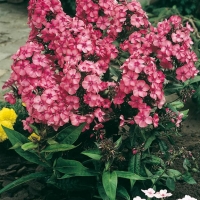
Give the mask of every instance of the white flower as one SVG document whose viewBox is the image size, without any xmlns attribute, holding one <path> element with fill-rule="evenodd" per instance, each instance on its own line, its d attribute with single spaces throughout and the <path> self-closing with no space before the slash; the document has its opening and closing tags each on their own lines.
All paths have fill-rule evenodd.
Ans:
<svg viewBox="0 0 200 200">
<path fill-rule="evenodd" d="M 190 195 L 185 195 L 185 197 L 181 199 L 177 199 L 180 200 L 198 200 L 194 198 L 189 196 Z"/>
<path fill-rule="evenodd" d="M 142 197 L 136 196 L 136 197 L 132 199 L 134 200 L 146 200 L 141 198 Z"/>
<path fill-rule="evenodd" d="M 149 190 L 142 190 L 142 192 L 144 192 L 146 196 L 148 196 L 150 198 L 154 197 L 154 195 L 155 191 L 151 188 L 147 189 Z"/>
<path fill-rule="evenodd" d="M 171 193 L 167 193 L 167 190 L 160 190 L 160 191 L 155 193 L 154 196 L 157 198 L 163 198 L 168 197 L 173 195 Z"/>
</svg>

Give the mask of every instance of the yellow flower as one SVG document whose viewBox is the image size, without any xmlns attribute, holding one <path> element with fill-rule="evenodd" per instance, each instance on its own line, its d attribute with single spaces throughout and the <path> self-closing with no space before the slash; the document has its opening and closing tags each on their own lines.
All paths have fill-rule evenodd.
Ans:
<svg viewBox="0 0 200 200">
<path fill-rule="evenodd" d="M 17 115 L 13 109 L 6 108 L 2 108 L 4 109 L 0 110 L 0 124 L 2 120 L 3 121 L 10 121 L 13 126 L 16 121 Z"/>
<path fill-rule="evenodd" d="M 40 141 L 41 137 L 35 133 L 33 133 L 27 138 L 33 142 L 36 141 Z"/>
<path fill-rule="evenodd" d="M 5 132 L 2 127 L 2 125 L 10 129 L 13 129 L 13 125 L 12 125 L 11 121 L 3 120 L 5 121 L 0 121 L 0 142 L 2 142 L 8 138 Z"/>
</svg>

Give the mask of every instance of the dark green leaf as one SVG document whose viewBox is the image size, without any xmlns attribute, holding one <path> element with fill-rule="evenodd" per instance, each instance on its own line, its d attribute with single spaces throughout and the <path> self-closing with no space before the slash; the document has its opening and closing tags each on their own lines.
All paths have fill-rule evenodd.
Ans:
<svg viewBox="0 0 200 200">
<path fill-rule="evenodd" d="M 84 126 L 85 126 L 85 123 L 81 124 L 80 126 L 76 127 L 77 126 L 72 126 L 72 125 L 67 127 L 58 133 L 56 139 L 59 143 L 66 144 L 72 144 L 77 140 L 80 135 L 82 131 Z"/>
<path fill-rule="evenodd" d="M 31 152 L 25 151 L 20 147 L 15 149 L 14 149 L 20 156 L 24 158 L 30 162 L 35 163 L 41 165 L 45 167 L 48 167 L 47 163 L 42 161 L 41 160 L 35 152 Z M 9 129 L 5 127 L 3 127 L 8 137 L 8 138 L 13 146 L 16 144 L 21 143 L 21 144 L 28 143 L 29 141 L 26 137 L 19 133 L 13 130 Z"/>
<path fill-rule="evenodd" d="M 117 191 L 117 196 L 118 196 L 124 199 L 125 200 L 130 200 L 130 197 L 127 191 L 123 186 L 119 185 L 118 184 Z"/>
<path fill-rule="evenodd" d="M 118 177 L 132 180 L 145 180 L 148 178 L 142 177 L 134 173 L 126 171 L 115 171 Z"/>
<path fill-rule="evenodd" d="M 169 177 L 173 178 L 177 178 L 181 176 L 182 175 L 178 170 L 172 169 L 167 169 L 166 173 L 170 176 Z"/>
<path fill-rule="evenodd" d="M 91 149 L 84 151 L 80 154 L 83 154 L 95 160 L 100 160 L 101 158 L 101 154 L 100 156 L 101 152 L 98 150 L 100 149 Z"/>
<path fill-rule="evenodd" d="M 103 186 L 106 193 L 110 200 L 116 200 L 116 196 L 117 184 L 117 175 L 115 171 L 111 172 L 108 171 L 104 171 L 103 173 L 102 180 Z"/>
<path fill-rule="evenodd" d="M 53 144 L 48 146 L 40 152 L 43 152 L 41 153 L 46 152 L 57 152 L 70 150 L 76 148 L 76 146 L 67 144 Z"/>
<path fill-rule="evenodd" d="M 168 177 L 166 181 L 166 185 L 170 190 L 174 191 L 175 189 L 175 183 L 174 179 Z"/>
<path fill-rule="evenodd" d="M 58 158 L 54 168 L 58 171 L 65 174 L 69 175 L 78 176 L 95 176 L 98 174 L 94 171 L 90 170 L 84 166 L 79 162 L 74 160 L 68 160 L 60 158 Z"/>
<path fill-rule="evenodd" d="M 35 172 L 37 173 L 33 173 L 26 176 L 24 176 L 14 181 L 7 185 L 3 188 L 0 190 L 0 194 L 9 190 L 22 184 L 34 179 L 45 177 L 49 176 L 49 174 L 44 172 Z"/>
<path fill-rule="evenodd" d="M 114 144 L 116 149 L 117 149 L 121 146 L 122 142 L 122 135 Z"/>
<path fill-rule="evenodd" d="M 189 172 L 186 172 L 186 173 L 182 175 L 183 180 L 189 184 L 196 184 L 196 182 Z"/>
<path fill-rule="evenodd" d="M 156 138 L 155 135 L 153 135 L 149 137 L 146 142 L 144 146 L 144 150 L 148 149 L 152 143 Z"/>
<path fill-rule="evenodd" d="M 98 183 L 97 186 L 98 192 L 100 196 L 103 200 L 109 200 L 108 196 L 107 196 L 103 186 L 101 183 Z"/>
</svg>

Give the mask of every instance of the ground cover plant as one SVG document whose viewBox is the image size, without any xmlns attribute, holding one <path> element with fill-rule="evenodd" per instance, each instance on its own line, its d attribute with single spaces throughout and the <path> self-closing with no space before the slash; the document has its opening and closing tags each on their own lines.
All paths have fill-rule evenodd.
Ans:
<svg viewBox="0 0 200 200">
<path fill-rule="evenodd" d="M 75 190 L 87 191 L 87 199 L 97 198 L 104 199 L 128 199 L 138 196 L 144 197 L 142 190 L 146 191 L 150 187 L 168 194 L 165 189 L 175 190 L 175 182 L 181 180 L 185 181 L 190 184 L 195 184 L 190 168 L 194 159 L 190 151 L 181 148 L 177 151 L 172 148 L 173 138 L 177 133 L 181 123 L 187 116 L 188 110 L 180 110 L 194 92 L 192 84 L 199 81 L 198 71 L 194 64 L 198 59 L 192 48 L 193 41 L 190 36 L 193 29 L 190 23 L 183 24 L 180 16 L 176 15 L 162 21 L 155 26 L 151 25 L 145 12 L 137 1 L 107 1 L 77 0 L 76 11 L 76 17 L 70 17 L 63 12 L 60 1 L 54 0 L 31 0 L 28 7 L 29 15 L 29 24 L 31 31 L 26 44 L 17 51 L 13 58 L 12 73 L 10 79 L 4 84 L 4 88 L 10 88 L 10 92 L 6 93 L 5 98 L 10 104 L 23 104 L 27 117 L 22 120 L 24 129 L 30 133 L 29 137 L 12 129 L 13 110 L 2 109 L 2 141 L 8 137 L 14 150 L 20 155 L 29 161 L 43 166 L 43 171 L 25 176 L 0 190 L 1 193 L 27 181 L 38 178 L 65 191 L 69 198 Z M 184 174 L 173 168 L 173 160 L 183 158 Z M 177 101 L 170 102 L 166 101 L 166 95 L 177 92 Z M 7 126 L 9 121 L 12 125 Z M 159 196 L 163 198 L 168 196 Z"/>
</svg>

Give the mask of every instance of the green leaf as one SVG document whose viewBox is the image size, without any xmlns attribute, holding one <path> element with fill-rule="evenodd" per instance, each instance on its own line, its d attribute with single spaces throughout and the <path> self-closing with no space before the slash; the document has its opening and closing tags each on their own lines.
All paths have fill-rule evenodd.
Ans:
<svg viewBox="0 0 200 200">
<path fill-rule="evenodd" d="M 103 186 L 101 183 L 98 183 L 97 186 L 98 192 L 100 196 L 103 200 L 109 200 L 108 196 L 107 196 Z"/>
<path fill-rule="evenodd" d="M 145 180 L 148 178 L 142 177 L 134 173 L 126 171 L 115 171 L 118 177 L 132 180 Z"/>
<path fill-rule="evenodd" d="M 191 164 L 189 160 L 186 158 L 185 158 L 183 162 L 183 168 L 188 171 L 189 169 L 190 167 L 191 169 Z"/>
<path fill-rule="evenodd" d="M 29 142 L 24 144 L 20 147 L 25 151 L 35 149 L 39 146 L 38 145 L 37 143 Z"/>
<path fill-rule="evenodd" d="M 50 137 L 47 141 L 47 143 L 51 145 L 56 144 L 58 144 L 58 142 L 57 142 L 51 138 Z"/>
<path fill-rule="evenodd" d="M 103 186 L 106 193 L 110 200 L 116 200 L 116 196 L 117 184 L 117 175 L 115 171 L 111 172 L 108 171 L 104 171 L 103 173 L 102 180 Z"/>
<path fill-rule="evenodd" d="M 196 82 L 200 82 L 200 76 L 195 76 L 195 77 L 189 80 L 189 84 L 195 83 Z"/>
<path fill-rule="evenodd" d="M 82 131 L 84 126 L 85 126 L 85 123 L 81 124 L 79 127 L 73 126 L 72 125 L 67 127 L 58 133 L 56 139 L 59 143 L 66 144 L 72 144 L 77 140 L 80 135 Z"/>
<path fill-rule="evenodd" d="M 161 158 L 154 155 L 148 155 L 144 161 L 143 160 L 144 163 L 155 164 L 164 166 L 164 162 Z"/>
<path fill-rule="evenodd" d="M 67 144 L 53 144 L 48 146 L 40 152 L 43 152 L 41 153 L 46 152 L 57 152 L 70 150 L 76 148 L 76 146 Z"/>
<path fill-rule="evenodd" d="M 11 147 L 8 149 L 13 149 L 14 150 L 22 146 L 22 143 L 17 143 L 15 144 Z"/>
<path fill-rule="evenodd" d="M 130 200 L 130 197 L 127 191 L 123 186 L 119 185 L 118 184 L 117 191 L 117 196 L 118 196 L 126 200 Z"/>
<path fill-rule="evenodd" d="M 156 139 L 155 135 L 153 135 L 149 137 L 146 142 L 144 146 L 144 151 L 149 148 L 153 141 Z"/>
<path fill-rule="evenodd" d="M 167 173 L 169 177 L 174 178 L 182 177 L 180 176 L 183 174 L 180 174 L 182 173 L 177 170 L 173 169 L 167 169 L 166 173 Z"/>
<path fill-rule="evenodd" d="M 166 185 L 170 190 L 174 191 L 175 189 L 175 183 L 174 179 L 170 178 L 169 176 L 166 181 Z"/>
<path fill-rule="evenodd" d="M 116 149 L 117 149 L 121 146 L 122 142 L 122 135 L 114 144 Z"/>
<path fill-rule="evenodd" d="M 67 160 L 62 158 L 58 158 L 56 163 L 54 169 L 60 172 L 68 175 L 79 176 L 96 176 L 98 173 L 94 171 L 90 170 L 84 166 L 79 162 L 74 160 Z"/>
<path fill-rule="evenodd" d="M 170 105 L 177 109 L 180 109 L 184 107 L 184 106 L 183 102 L 176 100 L 178 101 L 174 101 L 170 103 Z"/>
<path fill-rule="evenodd" d="M 91 150 L 87 150 L 80 153 L 84 155 L 85 155 L 95 160 L 100 160 L 101 158 L 101 154 L 100 156 L 101 152 L 100 153 L 99 149 L 89 149 Z"/>
<path fill-rule="evenodd" d="M 166 88 L 164 89 L 165 95 L 170 95 L 179 91 L 184 88 L 184 86 L 180 84 L 168 84 Z"/>
<path fill-rule="evenodd" d="M 186 173 L 182 175 L 183 180 L 189 184 L 197 184 L 197 183 L 194 179 L 189 172 L 186 172 Z"/>
<path fill-rule="evenodd" d="M 3 188 L 0 190 L 0 194 L 2 194 L 2 193 L 7 191 L 22 184 L 34 179 L 45 177 L 49 176 L 49 173 L 43 172 L 35 172 L 37 173 L 33 173 L 26 176 L 24 176 L 14 181 L 7 185 Z"/>
<path fill-rule="evenodd" d="M 47 163 L 46 163 L 42 161 L 41 160 L 37 155 L 36 153 L 31 151 L 32 152 L 25 151 L 19 147 L 20 148 L 15 148 L 14 150 L 22 157 L 30 162 L 38 164 L 45 167 L 48 167 Z M 16 144 L 22 143 L 20 144 L 22 144 L 30 142 L 27 138 L 18 132 L 14 130 L 9 129 L 5 127 L 3 127 L 3 128 L 6 133 L 8 137 L 8 138 L 13 146 Z"/>
</svg>

